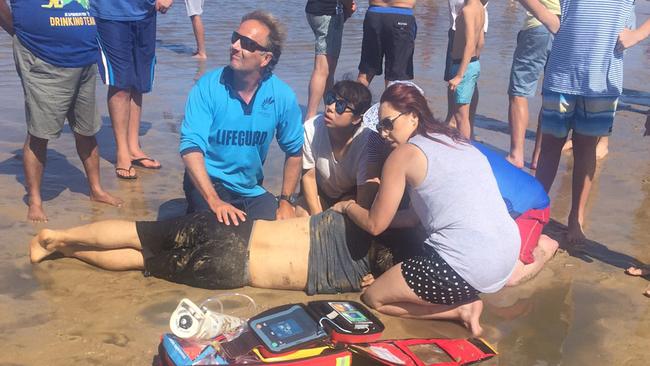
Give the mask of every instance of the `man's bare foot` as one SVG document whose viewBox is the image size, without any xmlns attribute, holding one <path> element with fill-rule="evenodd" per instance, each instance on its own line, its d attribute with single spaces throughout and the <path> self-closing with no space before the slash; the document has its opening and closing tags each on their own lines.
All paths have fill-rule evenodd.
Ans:
<svg viewBox="0 0 650 366">
<path fill-rule="evenodd" d="M 574 245 L 582 245 L 586 239 L 586 237 L 582 229 L 582 226 L 578 220 L 571 217 L 569 217 L 567 227 L 567 240 L 569 244 Z"/>
<path fill-rule="evenodd" d="M 513 154 L 508 154 L 505 158 L 506 160 L 516 167 L 521 169 L 522 168 L 524 167 L 524 163 L 523 158 L 517 158 L 512 155 Z"/>
<path fill-rule="evenodd" d="M 206 60 L 207 58 L 207 54 L 203 52 L 201 52 L 195 51 L 192 56 L 192 58 L 194 58 L 198 60 Z"/>
<path fill-rule="evenodd" d="M 645 276 L 650 275 L 650 269 L 645 268 L 641 268 L 633 266 L 631 266 L 625 270 L 625 273 L 632 276 Z"/>
<path fill-rule="evenodd" d="M 55 238 L 55 232 L 51 230 L 47 229 L 43 229 L 38 234 L 34 236 L 30 242 L 30 247 L 29 251 L 31 263 L 38 263 L 46 257 L 56 251 L 55 247 L 59 244 Z"/>
<path fill-rule="evenodd" d="M 605 157 L 608 153 L 608 137 L 601 137 L 598 142 L 596 148 L 596 159 L 599 160 Z"/>
<path fill-rule="evenodd" d="M 36 203 L 34 202 L 30 202 L 29 205 L 28 209 L 27 218 L 29 221 L 36 222 L 46 222 L 49 220 L 48 219 L 45 213 L 41 202 Z"/>
<path fill-rule="evenodd" d="M 643 296 L 650 297 L 650 285 L 647 287 L 646 288 L 643 294 L 645 295 Z"/>
<path fill-rule="evenodd" d="M 117 207 L 121 207 L 123 203 L 124 203 L 122 199 L 113 196 L 106 192 L 102 190 L 98 190 L 90 193 L 90 198 L 92 201 L 104 203 Z"/>
<path fill-rule="evenodd" d="M 483 308 L 483 303 L 480 299 L 470 303 L 462 305 L 458 308 L 460 319 L 463 324 L 472 334 L 472 336 L 477 337 L 482 334 L 483 330 L 479 322 L 480 318 Z"/>
</svg>

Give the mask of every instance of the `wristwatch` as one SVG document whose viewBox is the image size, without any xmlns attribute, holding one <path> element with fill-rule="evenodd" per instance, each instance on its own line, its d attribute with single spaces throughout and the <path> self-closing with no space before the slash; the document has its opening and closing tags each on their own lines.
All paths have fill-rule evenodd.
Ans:
<svg viewBox="0 0 650 366">
<path fill-rule="evenodd" d="M 282 194 L 281 193 L 278 197 L 278 200 L 284 200 L 291 204 L 291 205 L 295 205 L 297 200 L 295 195 L 293 194 L 288 195 Z"/>
</svg>

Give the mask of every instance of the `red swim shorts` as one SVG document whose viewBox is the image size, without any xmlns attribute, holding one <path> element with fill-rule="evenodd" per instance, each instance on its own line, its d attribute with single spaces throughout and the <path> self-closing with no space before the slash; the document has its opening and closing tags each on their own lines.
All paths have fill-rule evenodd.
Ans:
<svg viewBox="0 0 650 366">
<path fill-rule="evenodd" d="M 515 220 L 518 226 L 521 237 L 521 246 L 519 258 L 525 265 L 534 262 L 533 251 L 537 246 L 544 226 L 549 222 L 550 216 L 550 206 L 543 209 L 532 209 L 525 212 Z"/>
</svg>

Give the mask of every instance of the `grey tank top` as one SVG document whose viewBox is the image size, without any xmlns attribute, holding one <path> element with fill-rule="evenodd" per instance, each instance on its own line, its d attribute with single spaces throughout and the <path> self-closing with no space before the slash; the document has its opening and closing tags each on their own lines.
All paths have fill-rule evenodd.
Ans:
<svg viewBox="0 0 650 366">
<path fill-rule="evenodd" d="M 487 159 L 473 146 L 456 142 L 444 135 L 432 134 L 431 136 L 450 145 L 434 141 L 419 135 L 411 139 L 410 143 L 418 147 L 427 157 L 427 170 L 425 178 L 419 186 L 408 188 L 412 205 L 428 235 L 426 242 L 458 273 L 471 285 L 480 292 L 489 293 L 495 292 L 502 288 L 514 269 L 520 249 L 520 237 L 518 228 L 508 212 Z"/>
</svg>

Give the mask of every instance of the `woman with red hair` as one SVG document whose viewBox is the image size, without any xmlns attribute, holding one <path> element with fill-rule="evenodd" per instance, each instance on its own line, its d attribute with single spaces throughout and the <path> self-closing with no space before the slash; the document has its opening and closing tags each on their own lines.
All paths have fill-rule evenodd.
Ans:
<svg viewBox="0 0 650 366">
<path fill-rule="evenodd" d="M 482 332 L 479 320 L 483 305 L 477 294 L 496 292 L 504 286 L 514 270 L 520 247 L 520 238 L 517 226 L 509 214 L 487 159 L 454 129 L 435 119 L 424 97 L 415 86 L 404 84 L 395 84 L 386 89 L 380 100 L 378 130 L 381 135 L 394 148 L 383 166 L 379 190 L 371 209 L 365 209 L 353 201 L 339 202 L 334 209 L 347 215 L 359 226 L 374 236 L 391 227 L 406 227 L 421 224 L 426 232 L 426 238 L 417 254 L 408 257 L 385 272 L 367 288 L 362 297 L 367 304 L 385 314 L 420 319 L 445 319 L 461 321 L 475 336 Z M 406 190 L 410 199 L 410 210 L 398 211 L 399 204 Z"/>
</svg>

